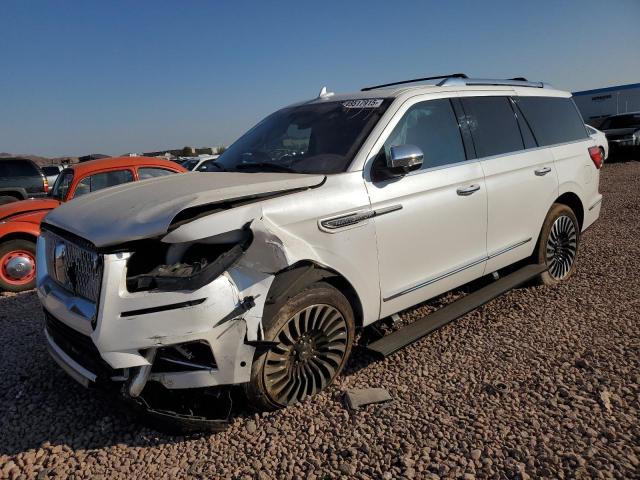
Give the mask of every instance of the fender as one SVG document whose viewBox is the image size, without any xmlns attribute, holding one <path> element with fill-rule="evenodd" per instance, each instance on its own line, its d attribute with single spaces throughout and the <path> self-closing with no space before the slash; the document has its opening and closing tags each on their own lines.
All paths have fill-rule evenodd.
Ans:
<svg viewBox="0 0 640 480">
<path fill-rule="evenodd" d="M 39 225 L 29 222 L 12 221 L 4 223 L 0 223 L 0 242 L 6 237 L 10 235 L 23 236 L 32 236 L 36 238 L 40 236 L 40 230 Z"/>
</svg>

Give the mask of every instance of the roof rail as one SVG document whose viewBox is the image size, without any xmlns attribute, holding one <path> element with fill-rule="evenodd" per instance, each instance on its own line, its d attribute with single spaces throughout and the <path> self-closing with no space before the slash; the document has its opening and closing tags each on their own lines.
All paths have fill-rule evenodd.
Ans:
<svg viewBox="0 0 640 480">
<path fill-rule="evenodd" d="M 511 79 L 482 79 L 468 78 L 464 79 L 454 78 L 448 78 L 438 84 L 438 86 L 462 85 L 473 86 L 520 86 L 538 88 L 544 88 L 549 85 L 539 82 L 534 82 L 528 81 L 522 77 L 519 77 Z"/>
<path fill-rule="evenodd" d="M 446 79 L 444 80 L 453 79 L 468 79 L 468 76 L 463 73 L 455 73 L 455 74 L 427 77 L 396 82 L 378 85 L 362 88 L 361 91 L 365 91 L 392 86 L 419 82 L 431 80 Z"/>
</svg>

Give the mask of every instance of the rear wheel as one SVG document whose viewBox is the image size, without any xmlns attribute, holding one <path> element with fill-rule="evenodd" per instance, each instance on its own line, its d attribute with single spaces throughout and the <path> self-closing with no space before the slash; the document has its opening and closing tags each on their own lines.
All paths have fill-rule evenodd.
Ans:
<svg viewBox="0 0 640 480">
<path fill-rule="evenodd" d="M 549 269 L 539 276 L 542 284 L 553 285 L 570 277 L 575 272 L 575 263 L 580 235 L 580 226 L 572 209 L 563 204 L 554 204 L 550 210 L 544 223 L 541 233 L 536 254 L 538 263 L 545 264 Z"/>
<path fill-rule="evenodd" d="M 36 264 L 35 262 L 36 252 L 35 243 L 28 240 L 16 239 L 18 240 L 10 240 L 0 245 L 0 289 L 12 292 L 19 292 L 31 289 L 35 287 Z"/>
<path fill-rule="evenodd" d="M 263 322 L 265 340 L 279 343 L 253 361 L 251 379 L 246 389 L 249 399 L 257 408 L 265 410 L 274 410 L 303 400 L 322 391 L 330 385 L 343 368 L 350 353 L 354 336 L 354 315 L 348 300 L 336 288 L 324 283 L 314 283 L 285 302 L 271 318 L 266 318 Z"/>
</svg>

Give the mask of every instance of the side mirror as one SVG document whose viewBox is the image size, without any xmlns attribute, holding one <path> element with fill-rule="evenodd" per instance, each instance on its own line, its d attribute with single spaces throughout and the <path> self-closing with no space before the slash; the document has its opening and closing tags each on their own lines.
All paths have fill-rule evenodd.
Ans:
<svg viewBox="0 0 640 480">
<path fill-rule="evenodd" d="M 422 166 L 424 155 L 421 149 L 414 145 L 399 145 L 390 147 L 390 156 L 387 160 L 387 167 L 390 169 L 398 169 L 406 171 L 418 169 Z"/>
</svg>

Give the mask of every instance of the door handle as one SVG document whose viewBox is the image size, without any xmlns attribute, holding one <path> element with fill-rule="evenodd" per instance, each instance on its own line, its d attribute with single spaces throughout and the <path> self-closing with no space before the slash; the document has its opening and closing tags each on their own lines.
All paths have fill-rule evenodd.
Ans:
<svg viewBox="0 0 640 480">
<path fill-rule="evenodd" d="M 457 189 L 457 194 L 460 196 L 468 196 L 472 194 L 480 189 L 480 185 L 474 184 L 467 187 Z"/>
<path fill-rule="evenodd" d="M 548 167 L 544 167 L 536 170 L 534 172 L 536 176 L 543 176 L 550 172 L 552 168 Z"/>
</svg>

